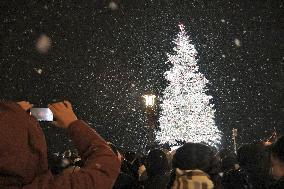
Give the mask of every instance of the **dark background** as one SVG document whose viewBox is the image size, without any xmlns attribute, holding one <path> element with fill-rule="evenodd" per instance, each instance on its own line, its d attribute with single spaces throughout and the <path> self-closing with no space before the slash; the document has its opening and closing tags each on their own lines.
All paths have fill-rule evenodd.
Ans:
<svg viewBox="0 0 284 189">
<path fill-rule="evenodd" d="M 164 63 L 167 59 L 166 54 L 172 52 L 173 45 L 172 41 L 178 33 L 178 23 L 183 22 L 199 53 L 200 70 L 210 82 L 208 94 L 214 97 L 216 124 L 224 134 L 223 146 L 231 145 L 231 129 L 238 128 L 239 134 L 237 139 L 239 143 L 243 143 L 262 140 L 269 137 L 275 129 L 279 134 L 284 133 L 284 41 L 283 8 L 284 4 L 282 0 L 248 0 L 244 1 L 224 0 L 209 1 L 205 0 L 125 0 L 115 1 L 119 7 L 116 11 L 108 8 L 110 1 L 105 0 L 85 0 L 81 2 L 73 0 L 31 1 L 1 0 L 0 5 L 1 14 L 0 21 L 0 98 L 7 100 L 27 100 L 41 107 L 54 100 L 66 98 L 72 102 L 79 117 L 92 125 L 105 137 L 122 148 L 143 151 L 148 142 L 145 110 L 141 96 L 149 91 L 160 97 L 167 84 L 162 74 L 170 68 Z M 64 132 L 42 123 L 51 151 L 62 151 L 69 148 L 69 140 Z M 35 47 L 36 41 L 41 34 L 49 35 L 53 45 L 47 54 L 40 54 Z M 234 42 L 237 38 L 242 43 L 238 47 Z M 41 75 L 36 71 L 42 69 Z"/>
</svg>

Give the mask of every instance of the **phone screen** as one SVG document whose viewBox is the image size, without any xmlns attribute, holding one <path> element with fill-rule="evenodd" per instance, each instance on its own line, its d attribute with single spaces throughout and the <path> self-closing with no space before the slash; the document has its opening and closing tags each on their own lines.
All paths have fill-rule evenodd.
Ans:
<svg viewBox="0 0 284 189">
<path fill-rule="evenodd" d="M 32 115 L 39 121 L 53 121 L 53 114 L 49 108 L 33 108 L 30 110 L 31 114 Z"/>
</svg>

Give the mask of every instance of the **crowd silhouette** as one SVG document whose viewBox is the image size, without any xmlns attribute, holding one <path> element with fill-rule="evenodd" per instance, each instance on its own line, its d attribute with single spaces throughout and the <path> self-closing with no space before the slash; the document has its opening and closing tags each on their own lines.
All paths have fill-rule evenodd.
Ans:
<svg viewBox="0 0 284 189">
<path fill-rule="evenodd" d="M 279 189 L 284 188 L 284 137 L 272 138 L 276 140 L 256 143 L 244 144 L 235 152 L 228 149 L 222 149 L 217 153 L 213 147 L 199 143 L 186 143 L 173 152 L 169 148 L 151 149 L 148 154 L 142 154 L 132 151 L 124 151 L 112 143 L 105 140 L 92 128 L 82 120 L 78 119 L 69 101 L 58 102 L 48 105 L 55 118 L 54 125 L 67 131 L 76 147 L 77 151 L 68 150 L 63 153 L 53 153 L 47 154 L 47 147 L 44 134 L 37 120 L 27 112 L 33 105 L 25 101 L 20 102 L 0 102 L 0 189 L 7 189 L 110 189 L 237 189 Z"/>
</svg>

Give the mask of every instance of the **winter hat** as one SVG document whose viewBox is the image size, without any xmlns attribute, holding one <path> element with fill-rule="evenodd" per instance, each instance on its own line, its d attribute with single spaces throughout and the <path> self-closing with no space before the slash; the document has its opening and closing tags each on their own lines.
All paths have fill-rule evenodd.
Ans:
<svg viewBox="0 0 284 189">
<path fill-rule="evenodd" d="M 214 153 L 212 149 L 208 146 L 200 143 L 187 143 L 182 146 L 182 147 L 178 148 L 175 154 L 174 155 L 172 165 L 173 163 L 173 168 L 178 168 L 182 170 L 193 170 L 198 169 L 203 171 L 207 173 L 209 173 L 210 169 L 211 169 L 215 159 L 214 158 Z"/>
</svg>

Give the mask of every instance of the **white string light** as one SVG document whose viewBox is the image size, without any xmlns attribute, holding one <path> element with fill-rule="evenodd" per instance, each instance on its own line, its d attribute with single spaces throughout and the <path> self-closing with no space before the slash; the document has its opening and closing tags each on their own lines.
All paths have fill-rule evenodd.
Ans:
<svg viewBox="0 0 284 189">
<path fill-rule="evenodd" d="M 177 45 L 174 48 L 174 54 L 168 54 L 168 63 L 173 65 L 171 69 L 164 74 L 166 79 L 170 82 L 168 86 L 163 93 L 161 108 L 161 115 L 159 119 L 160 127 L 161 131 L 156 132 L 156 139 L 161 143 L 170 143 L 171 145 L 175 145 L 177 140 L 189 142 L 202 142 L 210 145 L 217 146 L 220 144 L 221 137 L 221 133 L 215 124 L 214 117 L 214 105 L 209 102 L 212 97 L 206 94 L 206 85 L 208 81 L 202 73 L 200 73 L 197 63 L 197 52 L 185 30 L 185 26 L 181 24 L 179 25 L 180 31 L 177 37 L 173 42 Z"/>
</svg>

